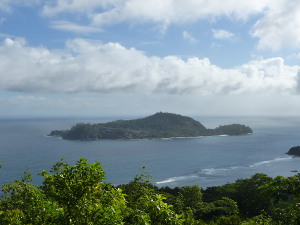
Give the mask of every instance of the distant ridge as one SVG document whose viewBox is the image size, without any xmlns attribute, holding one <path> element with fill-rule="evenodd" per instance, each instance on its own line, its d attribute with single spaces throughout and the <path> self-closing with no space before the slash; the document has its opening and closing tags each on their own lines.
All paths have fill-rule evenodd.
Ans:
<svg viewBox="0 0 300 225">
<path fill-rule="evenodd" d="M 129 120 L 118 120 L 106 123 L 90 124 L 85 124 L 81 123 L 77 124 L 68 130 L 55 130 L 50 133 L 49 136 L 58 136 L 68 140 L 88 140 L 111 139 L 151 139 L 164 138 L 187 137 L 209 136 L 216 135 L 237 135 L 252 134 L 252 129 L 246 125 L 235 124 L 220 126 L 214 129 L 208 129 L 199 122 L 189 117 L 180 115 L 178 114 L 162 112 L 157 113 L 144 118 Z"/>
</svg>

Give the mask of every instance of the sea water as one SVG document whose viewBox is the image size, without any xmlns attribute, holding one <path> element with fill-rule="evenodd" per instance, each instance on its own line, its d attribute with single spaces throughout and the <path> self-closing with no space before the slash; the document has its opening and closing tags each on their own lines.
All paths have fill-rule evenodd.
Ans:
<svg viewBox="0 0 300 225">
<path fill-rule="evenodd" d="M 106 173 L 106 181 L 114 184 L 129 183 L 135 176 L 147 171 L 151 176 L 151 182 L 158 186 L 171 186 L 169 187 L 192 185 L 199 185 L 204 188 L 233 182 L 242 178 L 247 178 L 256 173 L 265 173 L 270 176 L 291 176 L 300 172 L 300 158 L 290 156 L 285 154 L 291 147 L 300 145 L 300 117 L 260 117 L 246 118 L 238 117 L 234 118 L 226 117 L 193 117 L 209 128 L 214 128 L 220 125 L 239 123 L 250 126 L 253 130 L 253 135 L 231 136 L 220 136 L 189 138 L 181 138 L 158 140 L 110 140 L 88 141 L 70 141 L 55 137 L 47 137 L 51 130 L 58 129 L 67 129 L 78 122 L 107 122 L 115 118 L 94 118 L 10 119 L 0 119 L 0 162 L 6 163 L 0 170 L 0 185 L 21 178 L 23 171 L 27 168 L 31 171 L 36 184 L 41 184 L 42 178 L 37 174 L 43 170 L 49 170 L 53 164 L 63 158 L 71 164 L 82 157 L 87 158 L 90 163 L 97 161 L 101 162 Z M 144 165 L 147 169 L 141 169 Z"/>
</svg>

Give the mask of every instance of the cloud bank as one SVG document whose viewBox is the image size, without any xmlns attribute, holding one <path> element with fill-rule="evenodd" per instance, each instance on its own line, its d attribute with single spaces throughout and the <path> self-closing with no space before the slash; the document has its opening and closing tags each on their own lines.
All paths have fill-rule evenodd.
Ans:
<svg viewBox="0 0 300 225">
<path fill-rule="evenodd" d="M 295 0 L 279 0 L 275 3 L 270 5 L 268 9 L 263 17 L 257 21 L 253 27 L 252 34 L 255 37 L 259 38 L 258 47 L 264 49 L 271 49 L 274 51 L 276 51 L 286 47 L 291 48 L 293 47 L 300 48 L 300 6 L 299 1 Z"/>
<path fill-rule="evenodd" d="M 10 91 L 40 93 L 116 93 L 149 94 L 155 93 L 168 94 L 195 94 L 200 95 L 272 93 L 292 94 L 298 93 L 299 81 L 299 66 L 287 66 L 282 58 L 272 58 L 248 62 L 248 63 L 232 69 L 224 69 L 212 64 L 207 58 L 189 58 L 185 60 L 175 56 L 159 57 L 150 57 L 134 48 L 126 48 L 118 43 L 109 43 L 105 44 L 99 41 L 80 39 L 69 40 L 64 50 L 50 50 L 46 48 L 27 46 L 25 39 L 17 39 L 7 38 L 0 43 L 0 89 Z"/>
<path fill-rule="evenodd" d="M 83 0 L 54 0 L 54 1 L 43 4 L 42 15 L 49 17 L 58 17 L 63 14 L 77 14 L 84 15 L 90 23 L 86 27 L 95 27 L 102 28 L 116 24 L 124 23 L 135 24 L 153 24 L 159 28 L 164 33 L 171 24 L 179 24 L 194 23 L 203 20 L 215 21 L 225 18 L 232 20 L 241 20 L 246 21 L 250 18 L 259 17 L 252 28 L 251 33 L 254 38 L 258 38 L 258 48 L 263 49 L 269 49 L 276 51 L 286 47 L 295 47 L 300 48 L 300 5 L 298 0 L 280 0 L 274 1 L 270 0 L 250 1 L 224 0 L 212 0 L 208 1 L 202 0 L 187 0 L 183 1 L 167 0 L 163 1 L 159 0 L 104 0 L 100 1 L 94 0 L 89 1 Z M 223 31 L 223 34 L 218 33 L 214 34 L 217 38 L 225 35 Z M 73 28 L 66 28 L 67 31 Z"/>
<path fill-rule="evenodd" d="M 213 22 L 222 19 L 249 21 L 247 20 L 257 17 L 250 32 L 253 37 L 258 39 L 258 49 L 269 49 L 276 51 L 285 48 L 300 48 L 300 5 L 298 0 L 262 0 L 253 2 L 249 1 L 227 0 L 212 0 L 208 1 L 202 0 L 167 0 L 163 1 L 159 0 L 88 0 L 54 0 L 50 1 L 30 0 L 25 1 L 19 0 L 2 0 L 0 3 L 0 12 L 9 12 L 13 11 L 14 7 L 29 7 L 38 6 L 40 10 L 41 15 L 51 19 L 50 27 L 56 29 L 79 33 L 93 33 L 98 32 L 109 26 L 117 24 L 126 23 L 131 25 L 142 24 L 151 24 L 160 29 L 161 32 L 165 32 L 171 24 L 187 24 L 199 22 L 204 20 Z M 215 33 L 215 37 L 224 37 L 225 33 Z M 78 24 L 78 18 L 84 19 Z"/>
<path fill-rule="evenodd" d="M 43 14 L 47 16 L 52 16 L 66 12 L 71 13 L 75 13 L 90 14 L 93 21 L 99 24 L 104 24 L 117 23 L 123 21 L 127 21 L 132 22 L 138 18 L 144 21 L 150 21 L 162 23 L 173 23 L 190 22 L 209 17 L 224 16 L 231 16 L 240 19 L 245 19 L 251 15 L 262 11 L 271 4 L 271 0 L 263 0 L 254 3 L 246 1 L 226 0 L 222 1 L 216 0 L 207 1 L 203 0 L 190 0 L 182 1 L 168 0 L 164 1 L 156 0 L 149 1 L 145 0 L 104 0 L 100 1 L 94 0 L 89 1 L 81 0 L 55 0 L 43 7 Z"/>
</svg>

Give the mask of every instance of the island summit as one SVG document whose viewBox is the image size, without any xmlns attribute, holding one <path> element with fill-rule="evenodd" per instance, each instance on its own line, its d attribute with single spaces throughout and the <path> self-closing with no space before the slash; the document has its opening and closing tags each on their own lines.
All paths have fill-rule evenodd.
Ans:
<svg viewBox="0 0 300 225">
<path fill-rule="evenodd" d="M 88 140 L 111 139 L 156 139 L 165 138 L 188 137 L 210 136 L 219 135 L 239 135 L 252 134 L 253 132 L 251 128 L 247 126 L 239 124 L 235 124 L 220 126 L 214 129 L 208 129 L 199 122 L 189 117 L 176 114 L 160 112 L 144 118 L 129 120 L 118 120 L 106 123 L 90 124 L 78 123 L 68 130 L 55 130 L 50 133 L 49 136 L 58 136 L 68 140 Z"/>
</svg>

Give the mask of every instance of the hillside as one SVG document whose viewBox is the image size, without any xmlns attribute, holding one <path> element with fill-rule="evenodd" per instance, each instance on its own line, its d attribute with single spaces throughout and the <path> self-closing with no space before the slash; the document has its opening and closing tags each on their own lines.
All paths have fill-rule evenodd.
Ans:
<svg viewBox="0 0 300 225">
<path fill-rule="evenodd" d="M 141 119 L 125 120 L 119 120 L 111 122 L 94 124 L 86 124 L 80 123 L 75 125 L 69 130 L 62 131 L 56 130 L 52 131 L 48 136 L 60 136 L 64 139 L 71 140 L 87 140 L 110 139 L 145 139 L 160 138 L 183 137 L 212 136 L 210 135 L 240 135 L 252 133 L 251 128 L 244 125 L 236 124 L 223 126 L 213 129 L 208 129 L 199 122 L 189 117 L 176 114 L 159 112 L 153 115 Z"/>
</svg>

